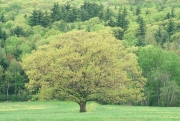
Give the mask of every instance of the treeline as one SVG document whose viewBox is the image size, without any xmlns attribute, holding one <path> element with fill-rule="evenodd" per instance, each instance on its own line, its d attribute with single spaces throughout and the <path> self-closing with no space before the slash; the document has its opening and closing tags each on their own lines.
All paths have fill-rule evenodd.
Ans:
<svg viewBox="0 0 180 121">
<path fill-rule="evenodd" d="M 115 37 L 119 39 L 123 39 L 124 32 L 127 30 L 129 22 L 126 17 L 127 15 L 127 10 L 126 8 L 122 8 L 118 9 L 118 13 L 117 15 L 108 7 L 104 7 L 104 5 L 93 2 L 84 2 L 79 8 L 74 6 L 73 6 L 67 2 L 67 3 L 63 5 L 59 5 L 58 3 L 54 3 L 53 7 L 51 10 L 47 11 L 38 10 L 34 9 L 32 14 L 30 17 L 29 21 L 29 25 L 34 26 L 40 25 L 44 27 L 48 27 L 51 26 L 52 23 L 58 21 L 62 21 L 62 24 L 63 28 L 67 28 L 64 26 L 68 25 L 66 23 L 80 22 L 81 21 L 83 22 L 95 17 L 98 17 L 100 20 L 105 21 L 106 24 L 105 25 L 112 27 L 119 27 L 119 29 L 114 29 L 114 33 Z M 75 27 L 76 26 L 71 26 L 70 29 L 74 29 Z"/>
<path fill-rule="evenodd" d="M 163 50 L 160 48 L 153 46 L 148 45 L 149 46 L 139 49 L 138 56 L 138 62 L 143 71 L 143 76 L 146 77 L 147 81 L 146 85 L 144 88 L 144 94 L 146 95 L 146 99 L 143 101 L 144 105 L 157 106 L 179 106 L 180 102 L 179 103 L 180 93 L 180 79 L 179 81 L 180 75 L 180 58 L 176 53 L 169 51 Z"/>
<path fill-rule="evenodd" d="M 48 44 L 56 35 L 70 31 L 74 29 L 79 30 L 84 29 L 87 31 L 97 31 L 106 29 L 106 30 L 111 32 L 116 38 L 122 41 L 127 48 L 134 48 L 131 46 L 136 46 L 134 51 L 137 55 L 139 64 L 143 71 L 143 75 L 147 80 L 147 84 L 145 87 L 145 93 L 146 99 L 139 104 L 154 106 L 178 106 L 180 102 L 179 99 L 180 86 L 179 79 L 180 78 L 179 71 L 179 64 L 180 46 L 179 41 L 180 31 L 178 13 L 179 9 L 167 5 L 165 1 L 162 5 L 158 4 L 155 8 L 149 6 L 155 3 L 150 3 L 147 8 L 142 0 L 139 4 L 134 4 L 139 1 L 135 0 L 132 4 L 119 6 L 107 6 L 102 3 L 90 2 L 86 1 L 79 6 L 73 6 L 70 1 L 64 4 L 54 3 L 50 9 L 46 10 L 41 8 L 37 9 L 32 9 L 32 13 L 28 14 L 24 13 L 19 16 L 21 8 L 20 5 L 14 5 L 12 10 L 15 10 L 15 12 L 10 11 L 10 8 L 4 10 L 0 12 L 0 101 L 11 100 L 17 101 L 22 100 L 27 100 L 31 98 L 31 94 L 28 93 L 25 88 L 25 84 L 29 81 L 23 70 L 21 68 L 21 60 L 24 55 L 44 44 Z M 165 3 L 168 8 L 166 10 Z M 153 45 L 151 47 L 147 45 Z"/>
<path fill-rule="evenodd" d="M 58 3 L 54 3 L 53 7 L 52 9 L 48 11 L 38 10 L 34 9 L 32 14 L 29 18 L 29 25 L 34 26 L 40 25 L 44 27 L 49 27 L 53 24 L 52 23 L 57 21 L 61 21 L 60 27 L 62 31 L 67 30 L 65 32 L 69 31 L 76 28 L 74 25 L 70 26 L 69 27 L 67 23 L 79 22 L 81 21 L 83 22 L 95 17 L 97 17 L 105 23 L 106 24 L 103 25 L 112 27 L 114 36 L 118 39 L 123 40 L 124 35 L 128 28 L 130 19 L 129 21 L 127 17 L 128 13 L 128 12 L 132 12 L 134 15 L 136 19 L 136 21 L 139 27 L 137 29 L 135 36 L 137 39 L 136 46 L 144 46 L 148 44 L 145 42 L 146 36 L 146 25 L 147 25 L 142 15 L 142 10 L 140 6 L 134 6 L 136 7 L 131 6 L 128 11 L 126 7 L 116 7 L 115 5 L 115 8 L 106 7 L 102 4 L 100 4 L 93 2 L 84 2 L 80 7 L 80 8 L 74 6 L 67 2 L 67 3 L 63 5 L 59 5 Z M 164 22 L 158 25 L 159 27 L 153 35 L 157 44 L 163 47 L 163 44 L 169 41 L 173 41 L 171 40 L 173 34 L 179 32 L 178 26 L 174 24 L 176 23 L 174 21 L 175 15 L 175 11 L 173 7 L 172 7 L 170 12 L 169 12 L 163 17 Z M 147 15 L 151 12 L 147 10 L 145 14 Z M 88 27 L 86 31 L 90 31 Z"/>
<path fill-rule="evenodd" d="M 43 11 L 39 9 L 39 10 L 34 9 L 32 15 L 30 17 L 29 24 L 32 26 L 41 25 L 45 27 L 46 27 L 50 26 L 53 22 L 63 20 L 65 22 L 85 21 L 91 19 L 89 18 L 98 17 L 103 18 L 101 17 L 103 13 L 102 13 L 104 6 L 96 3 L 86 2 L 78 8 L 73 6 L 69 3 L 67 1 L 67 3 L 63 5 L 59 5 L 59 3 L 54 3 L 53 8 L 51 10 L 47 11 Z"/>
</svg>

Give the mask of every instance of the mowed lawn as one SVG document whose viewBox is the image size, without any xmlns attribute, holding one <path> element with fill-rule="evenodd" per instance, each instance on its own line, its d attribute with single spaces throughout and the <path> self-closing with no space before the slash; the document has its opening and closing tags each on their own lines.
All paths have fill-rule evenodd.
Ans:
<svg viewBox="0 0 180 121">
<path fill-rule="evenodd" d="M 87 107 L 87 111 L 89 112 L 83 113 L 79 113 L 79 105 L 75 103 L 71 102 L 11 102 L 2 102 L 4 103 L 0 103 L 0 121 L 180 121 L 180 107 L 156 107 L 134 106 L 130 106 L 108 105 L 101 105 L 94 102 L 88 102 Z"/>
</svg>

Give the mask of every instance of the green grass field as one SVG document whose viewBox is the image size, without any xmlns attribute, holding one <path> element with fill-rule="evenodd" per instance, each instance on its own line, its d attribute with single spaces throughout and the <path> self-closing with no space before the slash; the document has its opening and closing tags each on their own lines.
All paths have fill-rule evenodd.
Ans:
<svg viewBox="0 0 180 121">
<path fill-rule="evenodd" d="M 0 121 L 180 121 L 180 107 L 152 107 L 128 106 L 106 105 L 100 105 L 94 102 L 90 102 L 87 104 L 87 108 L 88 112 L 84 113 L 79 113 L 79 105 L 75 103 L 69 102 L 19 102 L 13 103 L 9 102 L 7 103 L 3 102 L 5 103 L 0 103 Z"/>
</svg>

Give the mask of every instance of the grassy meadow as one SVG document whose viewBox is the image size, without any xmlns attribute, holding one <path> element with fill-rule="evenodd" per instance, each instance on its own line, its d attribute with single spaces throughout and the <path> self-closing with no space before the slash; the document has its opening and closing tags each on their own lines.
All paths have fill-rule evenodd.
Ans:
<svg viewBox="0 0 180 121">
<path fill-rule="evenodd" d="M 94 102 L 88 102 L 87 107 L 87 111 L 89 112 L 83 113 L 79 113 L 79 105 L 75 103 L 69 102 L 11 102 L 4 103 L 0 103 L 0 121 L 179 121 L 180 119 L 180 108 L 178 107 L 149 107 L 129 106 L 107 105 L 101 105 Z"/>
</svg>

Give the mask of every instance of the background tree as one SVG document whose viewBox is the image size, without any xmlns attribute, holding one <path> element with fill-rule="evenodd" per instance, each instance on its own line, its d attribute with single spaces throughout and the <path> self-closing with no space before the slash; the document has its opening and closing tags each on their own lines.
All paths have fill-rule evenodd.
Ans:
<svg viewBox="0 0 180 121">
<path fill-rule="evenodd" d="M 108 27 L 109 26 L 114 27 L 116 26 L 116 19 L 114 17 L 110 17 L 108 21 L 107 22 Z"/>
<path fill-rule="evenodd" d="M 141 14 L 141 7 L 139 6 L 136 7 L 136 12 L 135 12 L 137 16 L 140 14 Z"/>
<path fill-rule="evenodd" d="M 10 87 L 12 83 L 12 77 L 10 71 L 7 70 L 5 73 L 5 79 L 3 83 L 4 89 L 4 91 L 6 95 L 6 101 L 9 101 L 9 95 Z"/>
<path fill-rule="evenodd" d="M 44 13 L 43 14 L 42 10 L 38 10 L 38 25 L 42 25 Z"/>
<path fill-rule="evenodd" d="M 30 16 L 29 23 L 31 26 L 35 26 L 39 24 L 39 20 L 38 19 L 39 15 L 38 14 L 38 10 L 34 9 L 32 15 Z"/>
<path fill-rule="evenodd" d="M 104 20 L 106 21 L 110 20 L 108 19 L 112 17 L 111 16 L 113 15 L 113 13 L 109 7 L 107 7 L 105 11 Z"/>
<path fill-rule="evenodd" d="M 11 91 L 12 89 L 13 91 L 12 90 L 13 94 L 17 95 L 18 91 L 20 90 L 22 85 L 23 85 L 23 80 L 20 73 L 21 71 L 19 63 L 15 60 L 14 59 L 10 61 L 12 62 L 10 62 L 8 70 L 11 74 L 12 78 L 11 77 L 12 84 L 10 84 Z"/>
<path fill-rule="evenodd" d="M 58 3 L 54 3 L 54 5 L 52 9 L 51 8 L 52 13 L 51 14 L 52 22 L 57 21 L 61 19 L 60 16 L 60 14 L 62 14 L 60 10 L 60 7 Z"/>
<path fill-rule="evenodd" d="M 4 69 L 0 64 L 0 96 L 2 93 L 3 88 L 2 90 L 3 86 L 2 87 L 3 84 L 3 79 L 4 73 Z"/>
<path fill-rule="evenodd" d="M 2 28 L 0 28 L 0 46 L 4 47 L 5 41 L 7 37 L 6 31 L 2 30 Z"/>
<path fill-rule="evenodd" d="M 86 2 L 82 3 L 84 4 L 80 6 L 82 7 L 80 7 L 82 11 L 86 11 L 88 14 L 88 18 L 86 19 L 88 19 L 99 16 L 100 12 L 102 11 L 104 6 L 102 5 L 100 5 L 94 2 L 93 3 L 91 2 L 84 1 Z"/>
<path fill-rule="evenodd" d="M 167 26 L 167 31 L 169 35 L 169 40 L 172 34 L 173 35 L 175 31 L 175 26 L 173 20 L 169 19 L 168 26 L 167 24 L 168 28 Z"/>
<path fill-rule="evenodd" d="M 78 19 L 78 14 L 79 10 L 76 8 L 74 7 L 70 10 L 69 10 L 64 20 L 67 22 L 72 22 L 76 21 L 77 17 Z"/>
<path fill-rule="evenodd" d="M 171 17 L 170 13 L 168 12 L 165 18 L 166 19 L 170 19 Z"/>
<path fill-rule="evenodd" d="M 21 50 L 20 52 L 18 47 L 19 45 L 19 38 L 16 36 L 13 36 L 9 37 L 6 41 L 6 53 L 12 55 L 17 59 L 19 59 L 19 55 L 21 54 Z"/>
<path fill-rule="evenodd" d="M 171 9 L 171 17 L 175 17 L 175 13 L 174 8 L 173 6 Z"/>
<path fill-rule="evenodd" d="M 31 81 L 27 84 L 27 88 L 37 93 L 39 92 L 39 98 L 46 99 L 54 99 L 52 98 L 60 99 L 69 100 L 77 102 L 80 106 L 80 112 L 86 112 L 86 102 L 90 100 L 99 100 L 113 103 L 124 102 L 137 102 L 142 100 L 143 96 L 143 87 L 145 83 L 145 79 L 141 75 L 141 70 L 138 66 L 135 55 L 126 51 L 119 41 L 107 33 L 102 34 L 80 31 L 78 32 L 71 32 L 59 37 L 59 39 L 47 45 L 41 47 L 36 51 L 34 51 L 29 55 L 23 58 L 22 66 Z"/>
<path fill-rule="evenodd" d="M 159 25 L 159 27 L 154 36 L 158 46 L 159 43 L 161 43 L 162 39 L 163 36 L 161 27 Z"/>
<path fill-rule="evenodd" d="M 136 36 L 137 36 L 138 40 L 137 44 L 135 45 L 140 46 L 144 46 L 145 45 L 145 41 L 146 27 L 145 29 L 146 25 L 143 18 L 139 16 L 138 15 L 137 21 L 139 25 Z"/>
<path fill-rule="evenodd" d="M 21 26 L 17 26 L 11 29 L 11 35 L 14 36 L 20 37 L 25 35 L 25 33 L 22 27 Z"/>
<path fill-rule="evenodd" d="M 127 30 L 129 22 L 126 18 L 127 14 L 127 10 L 128 9 L 124 8 L 122 14 L 120 8 L 119 10 L 117 20 L 117 27 L 121 27 L 123 30 L 122 32 L 121 30 L 121 35 L 116 39 L 118 39 L 122 40 L 125 32 Z"/>
<path fill-rule="evenodd" d="M 159 26 L 158 31 L 157 29 L 154 35 L 155 40 L 157 43 L 158 46 L 159 44 L 162 48 L 164 44 L 169 41 L 169 35 L 166 30 L 163 29 L 163 27 Z"/>
<path fill-rule="evenodd" d="M 6 69 L 8 65 L 8 61 L 5 48 L 0 47 L 0 56 L 1 54 L 0 59 L 0 65 L 4 68 L 2 69 Z"/>
<path fill-rule="evenodd" d="M 122 40 L 123 38 L 124 33 L 124 29 L 123 29 L 119 27 L 114 27 L 112 30 L 113 34 L 117 39 Z"/>
<path fill-rule="evenodd" d="M 180 91 L 179 88 L 180 84 L 179 83 L 180 74 L 179 73 L 180 62 L 180 58 L 176 53 L 172 52 L 164 51 L 158 47 L 148 46 L 141 49 L 140 50 L 138 54 L 139 55 L 138 60 L 139 64 L 143 71 L 143 76 L 147 78 L 147 82 L 144 91 L 145 89 L 145 95 L 147 96 L 146 103 L 151 106 L 153 105 L 155 106 L 159 105 L 164 106 L 173 106 L 178 105 L 178 101 L 177 100 L 179 96 L 178 92 Z M 175 83 L 177 86 L 174 86 Z M 174 90 L 172 87 L 174 87 Z"/>
<path fill-rule="evenodd" d="M 0 17 L 0 22 L 4 23 L 5 22 L 6 22 L 4 14 L 2 13 Z"/>
<path fill-rule="evenodd" d="M 42 16 L 42 21 L 41 25 L 44 27 L 48 27 L 50 25 L 51 21 L 50 16 L 48 12 L 49 11 L 45 11 L 43 17 Z"/>
<path fill-rule="evenodd" d="M 124 8 L 122 14 L 119 9 L 117 20 L 117 26 L 123 28 L 125 32 L 127 30 L 129 22 L 126 18 L 127 16 L 127 10 L 128 9 Z"/>
</svg>

